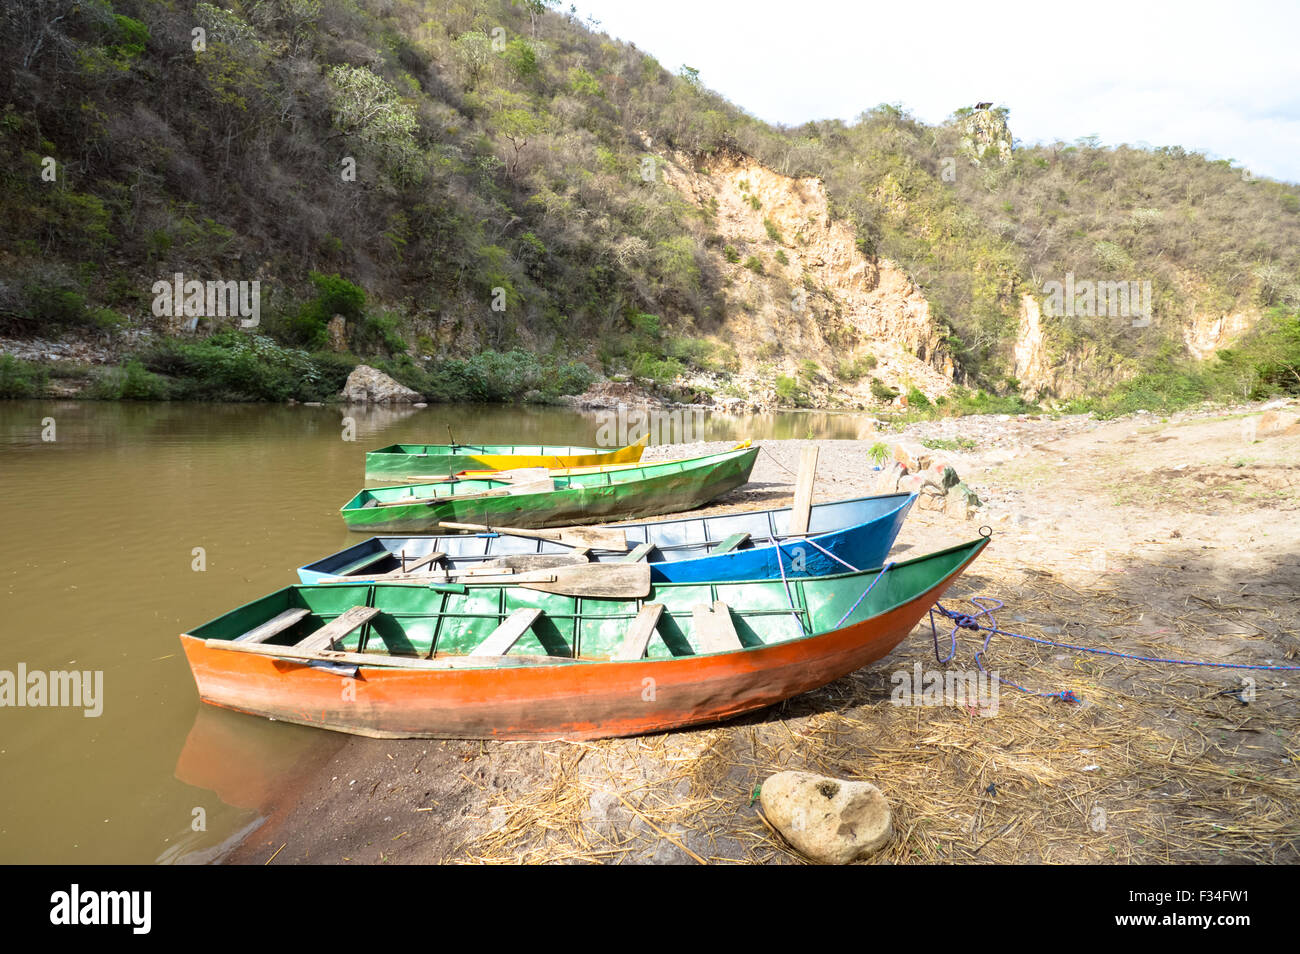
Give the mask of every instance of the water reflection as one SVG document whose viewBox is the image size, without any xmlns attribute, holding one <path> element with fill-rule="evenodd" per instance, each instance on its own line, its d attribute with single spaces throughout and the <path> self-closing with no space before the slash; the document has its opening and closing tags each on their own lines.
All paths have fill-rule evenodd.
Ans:
<svg viewBox="0 0 1300 954">
<path fill-rule="evenodd" d="M 98 719 L 67 709 L 5 709 L 0 719 L 0 862 L 129 863 L 204 859 L 259 817 L 268 797 L 305 765 L 331 751 L 343 737 L 201 706 L 177 639 L 179 632 L 294 581 L 294 568 L 356 542 L 336 513 L 364 482 L 364 450 L 397 442 L 442 442 L 450 426 L 461 441 L 593 444 L 602 412 L 561 407 L 445 406 L 390 408 L 0 401 L 0 670 L 96 670 L 104 673 L 104 711 Z M 859 437 L 864 418 L 848 414 L 800 412 L 756 415 L 703 414 L 697 440 Z M 207 830 L 194 829 L 195 808 L 203 809 Z M 354 440 L 346 440 L 345 416 L 352 418 Z M 52 418 L 54 440 L 41 439 Z"/>
</svg>

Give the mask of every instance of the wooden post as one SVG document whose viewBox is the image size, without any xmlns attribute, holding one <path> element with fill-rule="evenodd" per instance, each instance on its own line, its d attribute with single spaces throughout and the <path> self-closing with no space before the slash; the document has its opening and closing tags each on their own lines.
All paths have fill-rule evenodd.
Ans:
<svg viewBox="0 0 1300 954">
<path fill-rule="evenodd" d="M 817 445 L 813 444 L 804 448 L 801 453 L 788 533 L 794 535 L 806 534 L 808 530 L 819 449 Z"/>
</svg>

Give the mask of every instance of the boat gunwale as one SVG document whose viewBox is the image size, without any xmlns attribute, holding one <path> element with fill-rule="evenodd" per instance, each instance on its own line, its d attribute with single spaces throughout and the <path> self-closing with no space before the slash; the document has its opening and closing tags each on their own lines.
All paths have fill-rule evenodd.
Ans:
<svg viewBox="0 0 1300 954">
<path fill-rule="evenodd" d="M 625 488 L 648 481 L 722 465 L 752 453 L 756 459 L 760 446 L 754 445 L 708 455 L 664 461 L 638 462 L 621 472 L 605 471 L 599 473 L 555 477 L 555 481 L 565 481 L 564 485 L 548 491 L 517 495 L 521 498 L 537 497 L 592 488 L 614 487 Z M 342 515 L 370 510 L 362 500 L 375 500 L 393 507 L 403 506 L 400 493 L 396 495 L 396 499 L 376 496 L 376 492 L 397 492 L 419 488 L 444 488 L 457 482 L 483 485 L 477 493 L 513 486 L 511 481 L 485 477 L 456 481 L 427 481 L 361 489 L 338 510 Z M 462 494 L 446 494 L 440 497 L 435 492 L 431 498 L 424 498 L 405 506 L 422 507 L 475 499 L 474 493 Z M 616 481 L 615 477 L 630 475 L 635 470 L 661 467 L 679 466 L 679 470 L 650 475 L 630 476 L 626 479 Z M 604 476 L 609 479 L 603 484 L 571 483 L 577 477 L 590 477 Z"/>
<path fill-rule="evenodd" d="M 883 572 L 940 558 L 962 550 L 969 550 L 968 555 L 956 566 L 921 590 L 880 608 L 864 619 L 819 632 L 807 632 L 789 639 L 738 648 L 679 656 L 651 657 L 629 660 L 565 658 L 565 662 L 545 665 L 524 665 L 494 671 L 511 672 L 553 669 L 571 662 L 607 666 L 640 665 L 651 663 L 684 663 L 705 658 L 732 656 L 739 658 L 746 653 L 793 645 L 827 636 L 867 623 L 872 619 L 892 613 L 957 577 L 980 555 L 991 540 L 991 535 L 981 537 L 902 561 L 886 563 L 880 567 L 836 574 L 790 579 L 789 584 L 800 586 L 811 581 L 825 582 L 849 578 L 859 578 L 875 573 L 878 580 Z M 650 597 L 619 601 L 638 603 L 654 602 L 654 593 L 660 588 L 735 586 L 748 584 L 773 583 L 769 580 L 720 580 L 656 583 Z M 287 591 L 307 587 L 337 587 L 337 584 L 293 584 L 245 603 L 201 624 L 200 628 L 267 598 Z M 439 672 L 443 670 L 425 670 L 378 662 L 369 665 L 357 663 L 358 671 L 368 669 L 415 672 Z M 466 579 L 462 584 L 468 587 L 511 589 L 509 585 L 498 582 L 477 584 Z M 401 583 L 362 582 L 353 585 L 370 587 L 389 586 L 411 586 Z M 187 631 L 181 634 L 182 640 L 190 639 L 206 645 L 209 638 L 196 636 Z M 461 666 L 446 672 L 482 671 L 493 667 Z M 312 660 L 289 658 L 288 662 L 309 668 Z M 795 606 L 775 612 L 783 614 L 800 612 Z M 215 642 L 232 642 L 233 638 L 209 637 Z M 461 654 L 450 654 L 441 658 L 462 658 Z M 802 598 L 803 612 L 807 613 L 807 600 Z M 273 653 L 265 653 L 268 658 L 279 658 Z M 486 617 L 497 617 L 501 614 L 482 614 Z M 417 657 L 390 657 L 395 659 L 422 658 Z M 410 614 L 424 616 L 446 614 Z M 619 618 L 606 615 L 603 619 Z"/>
<path fill-rule="evenodd" d="M 867 520 L 833 529 L 804 533 L 786 533 L 773 537 L 751 538 L 760 544 L 745 550 L 735 550 L 722 554 L 709 552 L 675 561 L 661 561 L 651 566 L 670 563 L 679 568 L 696 560 L 719 559 L 753 554 L 758 551 L 775 549 L 776 544 L 787 547 L 792 541 L 805 540 L 820 541 L 828 537 L 860 531 L 867 526 L 894 518 L 902 511 L 915 505 L 917 493 L 902 491 L 889 494 L 872 495 L 815 503 L 812 509 L 839 504 L 852 504 L 889 498 L 902 498 L 897 506 Z M 375 534 L 355 544 L 298 567 L 297 571 L 307 570 L 327 574 L 332 571 L 311 569 L 318 564 L 365 546 L 372 542 L 387 539 L 423 539 L 431 541 L 450 538 L 487 539 L 494 537 L 515 536 L 507 531 L 493 531 L 468 534 Z M 777 514 L 791 511 L 793 506 L 692 517 L 675 517 L 660 521 L 642 521 L 623 525 L 601 525 L 601 529 L 645 529 L 648 538 L 650 527 L 678 523 L 682 524 L 719 518 Z M 661 552 L 704 545 L 715 546 L 722 540 L 686 540 L 655 547 Z M 480 555 L 459 555 L 450 559 L 472 563 L 511 555 L 485 553 Z M 332 580 L 330 585 L 379 581 L 376 577 L 359 576 L 354 579 Z M 388 550 L 389 554 L 396 556 L 396 551 Z M 322 585 L 318 582 L 304 585 Z M 527 550 L 521 555 L 531 555 Z"/>
</svg>

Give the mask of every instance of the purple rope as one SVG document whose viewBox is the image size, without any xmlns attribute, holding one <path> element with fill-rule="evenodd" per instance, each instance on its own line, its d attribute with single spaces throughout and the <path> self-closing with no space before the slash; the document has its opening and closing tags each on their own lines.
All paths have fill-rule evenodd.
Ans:
<svg viewBox="0 0 1300 954">
<path fill-rule="evenodd" d="M 844 622 L 857 608 L 874 587 L 895 564 L 892 560 L 884 565 L 866 589 L 852 606 L 840 619 L 833 628 L 838 629 Z"/>
<path fill-rule="evenodd" d="M 1227 669 L 1277 671 L 1300 671 L 1300 666 L 1225 663 L 1175 658 L 1152 657 L 1055 641 L 1016 633 L 1000 629 L 992 613 L 1005 605 L 1003 601 L 987 597 L 974 597 L 967 600 L 981 610 L 972 615 L 950 611 L 937 602 L 929 612 L 936 659 L 943 664 L 950 661 L 956 653 L 958 629 L 983 630 L 987 631 L 982 647 L 974 656 L 981 673 L 986 671 L 983 662 L 993 635 L 1001 635 L 1056 648 L 1151 663 Z M 936 612 L 954 623 L 950 635 L 950 650 L 947 657 L 939 657 L 939 639 L 934 618 Z M 999 681 L 1029 694 L 1071 702 L 1081 701 L 1072 691 L 1052 692 L 1036 692 L 999 677 Z M 987 617 L 988 623 L 979 622 L 982 617 Z"/>
</svg>

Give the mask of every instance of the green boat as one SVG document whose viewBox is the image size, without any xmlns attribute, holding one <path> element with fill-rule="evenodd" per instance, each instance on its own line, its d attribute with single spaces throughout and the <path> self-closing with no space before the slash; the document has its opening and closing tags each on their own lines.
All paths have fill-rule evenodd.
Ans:
<svg viewBox="0 0 1300 954">
<path fill-rule="evenodd" d="M 396 531 L 432 532 L 445 522 L 532 529 L 570 526 L 661 515 L 694 509 L 748 482 L 759 447 L 743 447 L 721 454 L 587 473 L 514 481 L 492 478 L 456 480 L 362 490 L 340 510 L 350 530 L 367 533 Z"/>
<path fill-rule="evenodd" d="M 366 479 L 412 481 L 444 477 L 467 471 L 546 467 L 556 469 L 638 462 L 649 441 L 644 438 L 633 444 L 612 450 L 577 446 L 455 444 L 395 444 L 366 453 Z"/>
</svg>

